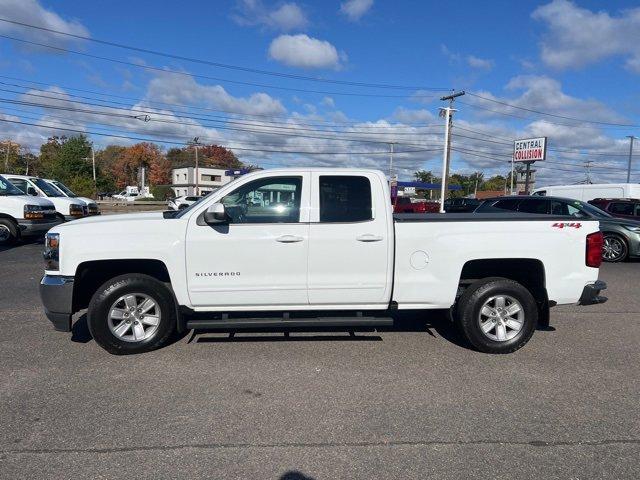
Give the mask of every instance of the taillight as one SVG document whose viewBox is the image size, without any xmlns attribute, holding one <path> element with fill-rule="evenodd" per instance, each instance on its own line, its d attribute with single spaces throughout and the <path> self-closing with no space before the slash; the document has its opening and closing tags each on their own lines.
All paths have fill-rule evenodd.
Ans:
<svg viewBox="0 0 640 480">
<path fill-rule="evenodd" d="M 587 266 L 597 268 L 601 267 L 602 260 L 603 238 L 603 234 L 599 231 L 594 233 L 587 235 L 586 240 L 586 255 L 585 262 Z"/>
</svg>

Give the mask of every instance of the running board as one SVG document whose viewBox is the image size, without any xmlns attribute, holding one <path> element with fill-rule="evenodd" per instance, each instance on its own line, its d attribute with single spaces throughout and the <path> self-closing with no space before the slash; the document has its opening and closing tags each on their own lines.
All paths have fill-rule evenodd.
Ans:
<svg viewBox="0 0 640 480">
<path fill-rule="evenodd" d="M 393 319 L 390 317 L 372 317 L 354 316 L 352 317 L 328 317 L 294 318 L 273 317 L 261 318 L 239 318 L 217 319 L 193 319 L 187 320 L 186 325 L 187 329 L 192 329 L 196 330 L 205 329 L 237 329 L 268 328 L 309 327 L 366 327 L 389 326 L 393 326 Z"/>
</svg>

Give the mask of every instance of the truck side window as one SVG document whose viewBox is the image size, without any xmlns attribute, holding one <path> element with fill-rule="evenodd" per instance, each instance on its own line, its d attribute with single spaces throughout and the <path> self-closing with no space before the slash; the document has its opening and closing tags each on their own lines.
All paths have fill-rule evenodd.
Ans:
<svg viewBox="0 0 640 480">
<path fill-rule="evenodd" d="M 361 176 L 319 176 L 320 212 L 320 222 L 357 222 L 373 220 L 372 207 L 371 185 L 368 178 Z"/>
<path fill-rule="evenodd" d="M 12 178 L 8 180 L 15 186 L 19 189 L 26 194 L 28 189 L 28 185 L 26 180 L 22 179 L 16 179 Z"/>
<path fill-rule="evenodd" d="M 271 177 L 269 178 L 255 180 L 239 187 L 221 200 L 230 218 L 230 223 L 234 224 L 253 223 L 299 223 L 302 186 L 302 177 Z"/>
</svg>

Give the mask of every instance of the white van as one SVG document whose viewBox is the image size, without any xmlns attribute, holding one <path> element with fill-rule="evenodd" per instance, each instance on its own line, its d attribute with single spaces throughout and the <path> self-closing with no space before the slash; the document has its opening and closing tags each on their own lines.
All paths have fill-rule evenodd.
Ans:
<svg viewBox="0 0 640 480">
<path fill-rule="evenodd" d="M 5 178 L 24 193 L 28 195 L 42 197 L 51 201 L 55 207 L 59 218 L 66 221 L 84 217 L 88 215 L 88 208 L 85 202 L 74 198 L 70 198 L 66 196 L 53 186 L 42 179 L 37 177 L 8 174 L 4 174 Z"/>
<path fill-rule="evenodd" d="M 550 186 L 538 188 L 533 191 L 532 195 L 539 196 L 553 196 L 569 198 L 579 200 L 586 202 L 599 198 L 640 198 L 640 184 L 628 183 L 621 183 L 617 184 L 584 184 L 570 185 Z"/>
<path fill-rule="evenodd" d="M 22 237 L 42 235 L 51 228 L 59 224 L 60 220 L 56 216 L 54 204 L 46 199 L 26 195 L 6 179 L 0 176 L 0 246 L 9 245 Z"/>
<path fill-rule="evenodd" d="M 42 179 L 51 185 L 67 197 L 77 199 L 83 202 L 88 206 L 88 215 L 99 215 L 100 213 L 99 208 L 96 202 L 90 198 L 77 196 L 76 194 L 63 183 L 57 180 L 47 179 Z"/>
</svg>

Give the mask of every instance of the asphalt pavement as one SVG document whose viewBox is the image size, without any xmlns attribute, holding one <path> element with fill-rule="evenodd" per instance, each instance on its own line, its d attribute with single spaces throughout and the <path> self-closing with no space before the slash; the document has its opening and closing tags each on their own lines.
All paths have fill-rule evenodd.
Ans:
<svg viewBox="0 0 640 480">
<path fill-rule="evenodd" d="M 203 478 L 308 479 L 435 478 L 610 479 L 640 478 L 640 263 L 604 264 L 600 277 L 608 283 L 609 303 L 588 307 L 558 307 L 552 310 L 551 330 L 537 331 L 528 345 L 512 355 L 488 356 L 466 348 L 441 313 L 406 315 L 397 327 L 378 331 L 293 332 L 287 337 L 281 332 L 189 335 L 161 350 L 137 356 L 111 356 L 92 341 L 83 316 L 78 314 L 72 334 L 55 332 L 43 314 L 36 289 L 42 271 L 41 244 L 27 244 L 0 251 L 0 479 L 122 478 L 151 479 Z"/>
</svg>

